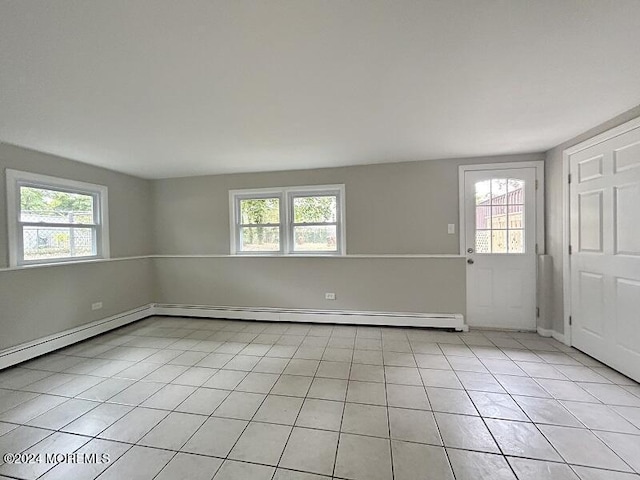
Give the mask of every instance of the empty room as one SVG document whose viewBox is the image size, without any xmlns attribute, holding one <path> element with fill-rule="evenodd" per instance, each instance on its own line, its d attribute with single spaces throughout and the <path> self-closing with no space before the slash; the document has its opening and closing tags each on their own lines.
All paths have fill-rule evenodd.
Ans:
<svg viewBox="0 0 640 480">
<path fill-rule="evenodd" d="M 640 1 L 623 0 L 0 0 L 0 479 L 42 480 L 640 480 Z"/>
</svg>

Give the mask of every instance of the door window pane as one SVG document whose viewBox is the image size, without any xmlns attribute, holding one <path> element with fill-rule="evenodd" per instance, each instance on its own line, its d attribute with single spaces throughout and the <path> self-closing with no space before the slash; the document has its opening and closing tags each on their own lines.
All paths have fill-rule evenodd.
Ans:
<svg viewBox="0 0 640 480">
<path fill-rule="evenodd" d="M 510 253 L 524 253 L 524 239 L 523 230 L 509 230 L 509 242 L 508 249 Z"/>
<path fill-rule="evenodd" d="M 476 230 L 491 229 L 491 206 L 476 206 Z"/>
<path fill-rule="evenodd" d="M 509 179 L 507 184 L 508 192 L 521 192 L 521 194 L 524 190 L 524 181 L 519 179 Z"/>
<path fill-rule="evenodd" d="M 506 206 L 493 206 L 491 216 L 491 229 L 507 229 L 507 217 Z"/>
<path fill-rule="evenodd" d="M 507 240 L 507 230 L 492 230 L 492 253 L 508 253 Z"/>
<path fill-rule="evenodd" d="M 476 238 L 475 253 L 491 253 L 491 230 L 476 230 Z"/>
<path fill-rule="evenodd" d="M 504 178 L 495 178 L 475 183 L 476 216 L 476 253 L 525 253 L 524 234 L 524 193 L 525 183 L 522 179 Z"/>
<path fill-rule="evenodd" d="M 477 182 L 475 186 L 475 191 L 476 205 L 490 205 L 491 195 L 491 180 L 484 180 L 486 181 Z"/>
<path fill-rule="evenodd" d="M 509 213 L 509 222 L 508 229 L 524 229 L 524 205 L 509 205 L 508 209 Z"/>
</svg>

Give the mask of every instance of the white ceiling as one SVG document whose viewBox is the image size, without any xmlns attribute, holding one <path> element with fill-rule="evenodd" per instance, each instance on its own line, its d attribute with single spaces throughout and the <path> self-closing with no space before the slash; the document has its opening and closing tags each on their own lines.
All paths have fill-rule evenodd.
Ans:
<svg viewBox="0 0 640 480">
<path fill-rule="evenodd" d="M 640 1 L 636 0 L 323 0 L 135 0 L 0 0 L 0 140 L 149 178 L 217 173 L 275 170 L 544 151 L 640 103 Z"/>
</svg>

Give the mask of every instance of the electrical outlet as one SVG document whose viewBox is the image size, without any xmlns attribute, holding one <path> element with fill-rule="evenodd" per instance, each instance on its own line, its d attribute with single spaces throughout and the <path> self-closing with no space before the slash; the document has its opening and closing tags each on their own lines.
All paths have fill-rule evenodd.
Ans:
<svg viewBox="0 0 640 480">
<path fill-rule="evenodd" d="M 332 292 L 330 293 L 325 293 L 325 300 L 336 300 L 336 294 Z"/>
<path fill-rule="evenodd" d="M 103 305 L 102 302 L 94 302 L 96 303 L 92 303 L 91 307 L 92 311 L 93 311 L 97 310 L 102 309 Z"/>
<path fill-rule="evenodd" d="M 448 224 L 448 234 L 455 234 L 455 224 Z"/>
</svg>

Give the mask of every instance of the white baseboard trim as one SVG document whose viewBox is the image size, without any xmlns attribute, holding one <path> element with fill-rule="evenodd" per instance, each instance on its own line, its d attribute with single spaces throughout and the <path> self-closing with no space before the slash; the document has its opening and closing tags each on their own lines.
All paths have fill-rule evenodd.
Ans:
<svg viewBox="0 0 640 480">
<path fill-rule="evenodd" d="M 545 337 L 551 337 L 557 340 L 562 343 L 564 343 L 564 334 L 559 333 L 552 329 L 546 329 L 541 327 L 537 327 L 537 333 L 542 336 Z"/>
<path fill-rule="evenodd" d="M 0 369 L 2 369 L 89 338 L 147 317 L 153 315 L 153 304 L 149 304 L 125 312 L 45 337 L 28 342 L 0 351 Z"/>
<path fill-rule="evenodd" d="M 554 332 L 552 329 L 546 329 L 541 327 L 537 327 L 537 333 L 542 336 L 545 337 L 552 337 Z"/>
<path fill-rule="evenodd" d="M 464 322 L 464 317 L 460 314 L 437 314 L 392 312 L 352 311 L 295 309 L 258 307 L 213 306 L 172 304 L 154 304 L 154 315 L 234 319 L 268 321 L 300 322 L 390 326 L 403 327 L 420 327 L 449 328 L 458 331 L 468 331 L 468 327 Z"/>
</svg>

